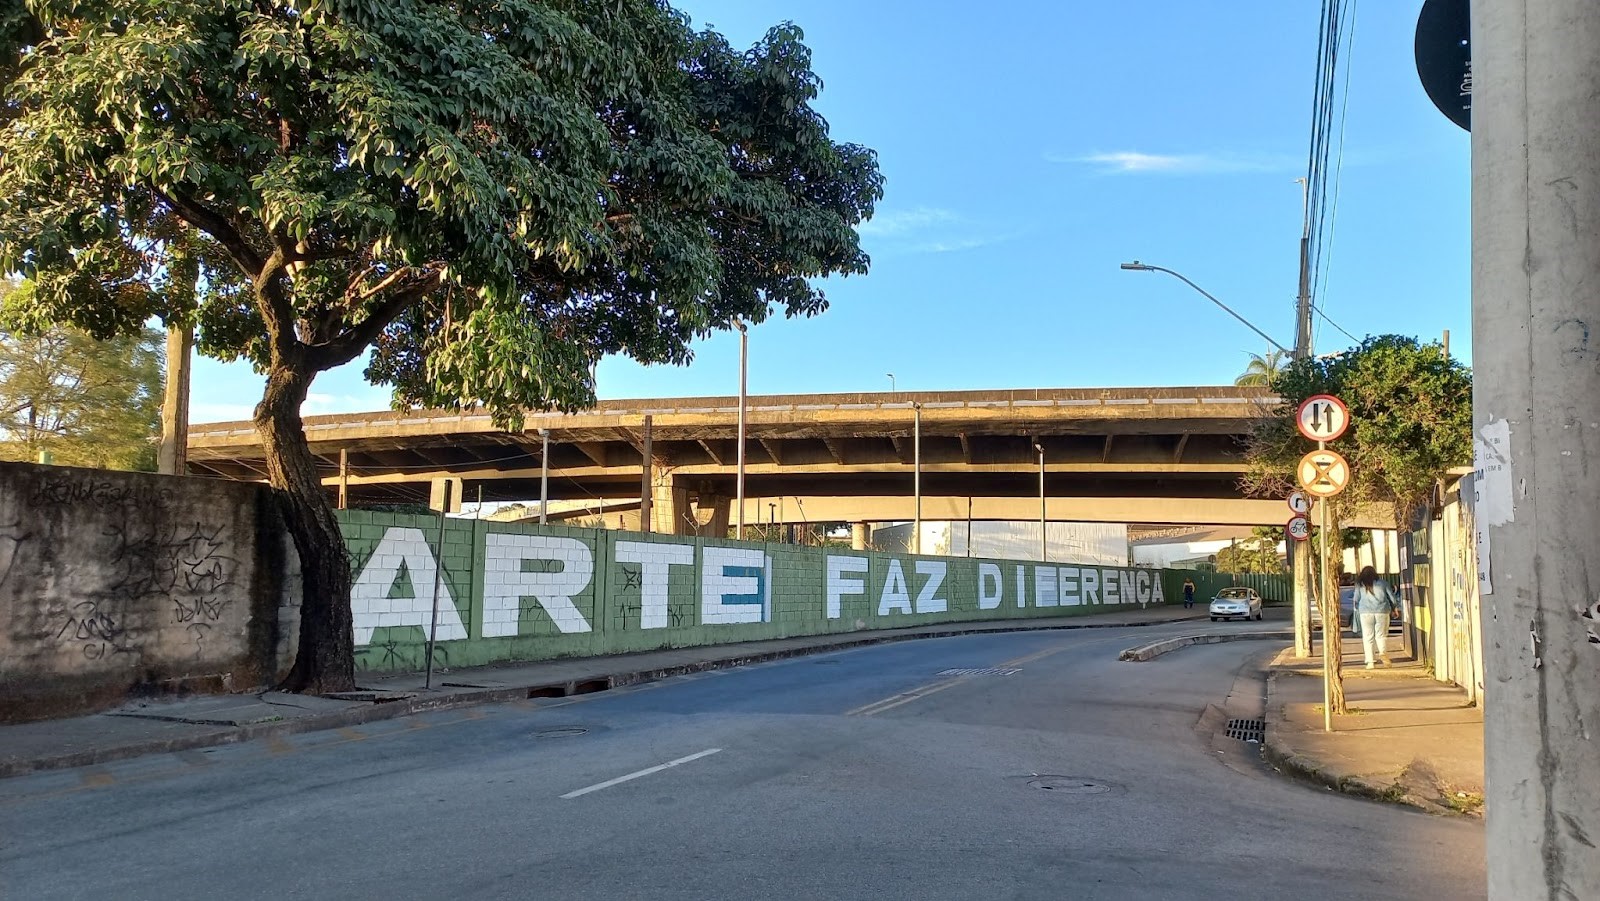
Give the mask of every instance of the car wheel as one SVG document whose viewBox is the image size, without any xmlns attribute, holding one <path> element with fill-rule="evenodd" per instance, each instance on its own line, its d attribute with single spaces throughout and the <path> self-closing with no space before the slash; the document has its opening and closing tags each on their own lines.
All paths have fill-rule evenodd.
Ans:
<svg viewBox="0 0 1600 901">
<path fill-rule="evenodd" d="M 1263 612 L 1258 611 L 1255 616 L 1256 621 L 1262 621 L 1263 617 Z"/>
<path fill-rule="evenodd" d="M 1212 622 L 1216 622 L 1218 621 L 1218 617 L 1216 616 L 1211 616 L 1210 618 Z"/>
</svg>

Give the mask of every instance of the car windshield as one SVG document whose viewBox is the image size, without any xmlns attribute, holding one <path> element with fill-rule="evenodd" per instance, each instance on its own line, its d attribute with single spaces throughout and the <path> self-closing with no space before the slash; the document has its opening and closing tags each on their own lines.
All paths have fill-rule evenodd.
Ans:
<svg viewBox="0 0 1600 901">
<path fill-rule="evenodd" d="M 1218 595 L 1218 598 L 1235 600 L 1246 599 L 1250 596 L 1250 589 L 1230 588 L 1222 590 Z"/>
</svg>

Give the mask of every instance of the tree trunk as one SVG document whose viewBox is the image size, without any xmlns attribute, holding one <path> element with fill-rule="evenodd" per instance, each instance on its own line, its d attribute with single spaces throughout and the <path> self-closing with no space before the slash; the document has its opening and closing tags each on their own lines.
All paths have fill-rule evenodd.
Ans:
<svg viewBox="0 0 1600 901">
<path fill-rule="evenodd" d="M 315 374 L 301 371 L 283 363 L 275 363 L 269 372 L 266 389 L 253 419 L 264 446 L 270 482 L 280 493 L 283 515 L 299 557 L 303 582 L 298 651 L 295 663 L 281 689 L 314 694 L 355 689 L 352 611 L 350 605 L 351 577 L 349 562 L 332 503 L 323 489 L 304 432 L 300 411 Z"/>
<path fill-rule="evenodd" d="M 1334 715 L 1343 715 L 1347 713 L 1342 674 L 1343 635 L 1340 625 L 1339 576 L 1343 546 L 1338 504 L 1327 501 L 1329 524 L 1323 538 L 1323 560 L 1322 575 L 1323 593 L 1324 653 L 1328 660 L 1331 710 Z"/>
</svg>

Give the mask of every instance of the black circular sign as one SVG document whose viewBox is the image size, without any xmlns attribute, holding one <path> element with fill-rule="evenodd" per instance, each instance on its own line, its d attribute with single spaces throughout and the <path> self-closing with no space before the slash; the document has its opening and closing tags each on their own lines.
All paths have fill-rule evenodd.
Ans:
<svg viewBox="0 0 1600 901">
<path fill-rule="evenodd" d="M 1470 45 L 1470 0 L 1426 0 L 1420 12 L 1415 41 L 1415 55 L 1420 79 L 1430 99 L 1455 124 L 1470 131 L 1472 100 L 1472 71 Z"/>
</svg>

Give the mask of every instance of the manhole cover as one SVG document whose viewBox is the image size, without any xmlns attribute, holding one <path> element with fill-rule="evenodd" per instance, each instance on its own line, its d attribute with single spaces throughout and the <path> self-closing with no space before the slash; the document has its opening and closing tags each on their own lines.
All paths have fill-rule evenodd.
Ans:
<svg viewBox="0 0 1600 901">
<path fill-rule="evenodd" d="M 1014 674 L 1021 670 L 1013 668 L 955 668 L 937 672 L 938 676 L 978 676 L 983 675 L 1006 676 Z"/>
<path fill-rule="evenodd" d="M 1084 778 L 1064 776 L 1039 776 L 1029 780 L 1027 784 L 1031 787 L 1043 790 L 1065 794 L 1077 794 L 1082 795 L 1103 794 L 1111 791 L 1111 785 Z"/>
<path fill-rule="evenodd" d="M 584 727 L 558 727 L 539 730 L 533 733 L 534 737 L 539 738 L 551 738 L 572 737 L 586 734 L 589 730 Z"/>
<path fill-rule="evenodd" d="M 1247 742 L 1261 742 L 1264 737 L 1264 720 L 1258 719 L 1233 719 L 1228 722 L 1225 733 L 1228 737 Z"/>
</svg>

